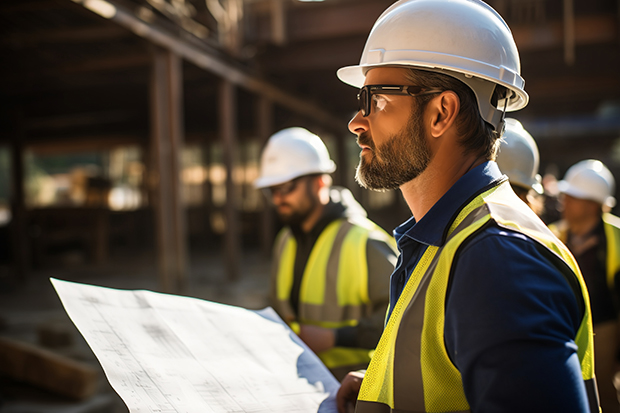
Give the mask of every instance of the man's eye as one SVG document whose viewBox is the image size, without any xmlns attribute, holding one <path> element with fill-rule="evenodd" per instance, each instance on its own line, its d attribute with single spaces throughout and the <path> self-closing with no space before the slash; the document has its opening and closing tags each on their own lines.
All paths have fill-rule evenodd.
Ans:
<svg viewBox="0 0 620 413">
<path fill-rule="evenodd" d="M 387 104 L 387 99 L 382 95 L 373 95 L 373 101 L 376 109 L 379 110 L 384 110 Z"/>
</svg>

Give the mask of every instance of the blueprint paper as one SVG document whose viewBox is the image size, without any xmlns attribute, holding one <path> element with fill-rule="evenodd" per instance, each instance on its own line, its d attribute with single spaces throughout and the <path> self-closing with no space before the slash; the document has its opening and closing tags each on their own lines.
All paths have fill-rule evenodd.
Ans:
<svg viewBox="0 0 620 413">
<path fill-rule="evenodd" d="M 97 357 L 111 385 L 127 405 L 131 413 L 198 413 L 337 412 L 335 397 L 339 383 L 315 355 L 286 325 L 271 308 L 255 311 L 198 299 L 139 290 L 121 290 L 51 279 L 66 311 Z"/>
</svg>

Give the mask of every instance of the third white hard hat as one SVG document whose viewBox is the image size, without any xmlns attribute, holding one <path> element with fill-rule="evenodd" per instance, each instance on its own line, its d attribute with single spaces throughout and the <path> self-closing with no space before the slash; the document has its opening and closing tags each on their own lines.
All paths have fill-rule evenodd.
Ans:
<svg viewBox="0 0 620 413">
<path fill-rule="evenodd" d="M 262 153 L 259 178 L 254 182 L 255 187 L 264 188 L 284 183 L 301 176 L 319 173 L 330 173 L 335 171 L 336 165 L 331 159 L 327 148 L 323 142 L 318 136 L 303 128 L 295 127 L 282 130 L 271 136 Z"/>
<path fill-rule="evenodd" d="M 579 162 L 569 168 L 565 175 L 564 179 L 557 184 L 560 192 L 571 196 L 575 198 L 592 200 L 612 208 L 616 205 L 616 200 L 613 196 L 615 189 L 615 181 L 613 175 L 603 163 L 597 160 L 590 159 Z"/>
<path fill-rule="evenodd" d="M 517 48 L 510 29 L 500 15 L 487 4 L 479 0 L 400 0 L 385 10 L 375 23 L 366 42 L 359 65 L 344 67 L 338 70 L 338 76 L 343 82 L 358 87 L 362 87 L 368 69 L 383 66 L 405 66 L 442 73 L 457 78 L 469 86 L 475 92 L 481 116 L 496 128 L 503 117 L 504 106 L 510 112 L 526 107 L 529 98 L 524 89 L 524 81 L 520 74 L 520 62 Z M 508 99 L 497 102 L 490 102 L 496 85 L 503 85 L 510 91 Z"/>
<path fill-rule="evenodd" d="M 538 173 L 539 165 L 539 153 L 538 148 L 534 139 L 524 128 L 518 120 L 510 118 L 505 118 L 506 126 L 501 141 L 496 159 L 498 165 L 501 172 L 507 175 L 511 184 L 527 188 L 533 189 L 540 194 L 544 193 L 541 183 L 541 178 Z"/>
</svg>

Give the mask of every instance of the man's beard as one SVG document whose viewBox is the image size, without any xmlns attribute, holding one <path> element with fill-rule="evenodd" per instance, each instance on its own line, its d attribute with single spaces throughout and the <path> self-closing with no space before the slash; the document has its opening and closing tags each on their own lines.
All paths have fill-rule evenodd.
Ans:
<svg viewBox="0 0 620 413">
<path fill-rule="evenodd" d="M 310 210 L 293 210 L 289 213 L 285 214 L 281 213 L 277 210 L 278 217 L 282 224 L 294 227 L 300 226 L 306 219 L 310 215 Z"/>
<path fill-rule="evenodd" d="M 414 108 L 414 112 L 403 129 L 395 135 L 390 136 L 386 142 L 379 147 L 377 147 L 369 134 L 363 133 L 358 138 L 359 143 L 370 147 L 372 153 L 365 155 L 360 155 L 360 160 L 356 172 L 356 181 L 364 188 L 380 191 L 391 189 L 396 189 L 420 175 L 428 166 L 431 156 L 431 150 L 425 139 L 425 129 L 422 121 L 421 110 Z"/>
</svg>

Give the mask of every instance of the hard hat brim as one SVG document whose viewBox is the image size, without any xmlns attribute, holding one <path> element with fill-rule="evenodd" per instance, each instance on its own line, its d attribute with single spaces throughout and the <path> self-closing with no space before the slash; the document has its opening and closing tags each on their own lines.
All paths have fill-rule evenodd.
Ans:
<svg viewBox="0 0 620 413">
<path fill-rule="evenodd" d="M 334 162 L 330 160 L 330 164 L 326 165 L 320 170 L 315 169 L 303 171 L 297 171 L 293 173 L 285 175 L 271 176 L 266 176 L 257 178 L 254 182 L 254 187 L 258 189 L 266 188 L 282 184 L 297 178 L 308 175 L 317 174 L 328 174 L 332 173 L 336 170 L 336 166 Z"/>
<path fill-rule="evenodd" d="M 521 88 L 517 85 L 496 79 L 491 76 L 485 76 L 480 73 L 461 69 L 456 70 L 451 67 L 430 66 L 428 63 L 411 61 L 393 61 L 382 64 L 357 65 L 341 67 L 337 72 L 337 76 L 342 82 L 358 88 L 362 87 L 365 81 L 366 73 L 371 69 L 379 67 L 399 67 L 423 70 L 446 74 L 450 76 L 452 72 L 458 73 L 482 79 L 486 81 L 504 86 L 515 93 L 514 97 L 510 99 L 505 111 L 516 111 L 524 108 L 529 103 L 529 95 Z M 515 82 L 517 76 L 522 83 L 525 82 L 515 73 Z"/>
<path fill-rule="evenodd" d="M 590 200 L 609 207 L 611 208 L 615 207 L 616 203 L 616 199 L 612 196 L 610 196 L 605 199 L 595 199 L 592 195 L 585 192 L 575 187 L 565 180 L 558 181 L 558 189 L 560 193 L 565 194 L 578 199 Z"/>
</svg>

